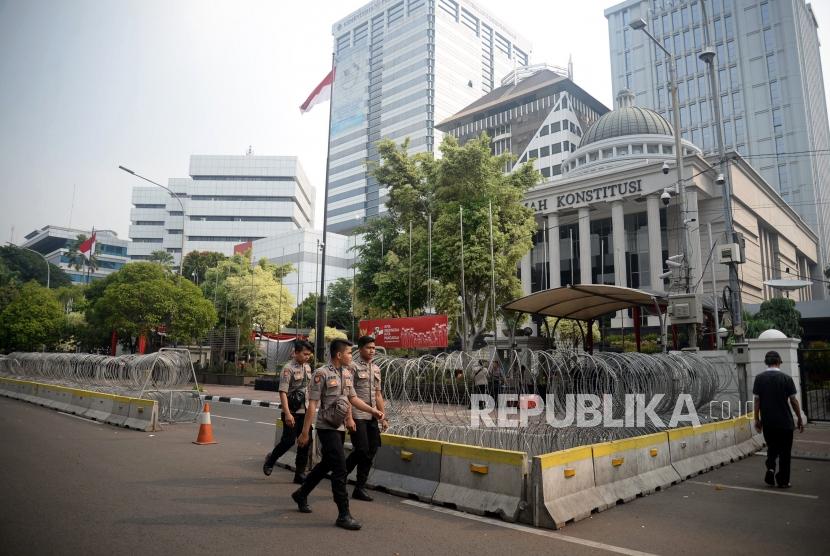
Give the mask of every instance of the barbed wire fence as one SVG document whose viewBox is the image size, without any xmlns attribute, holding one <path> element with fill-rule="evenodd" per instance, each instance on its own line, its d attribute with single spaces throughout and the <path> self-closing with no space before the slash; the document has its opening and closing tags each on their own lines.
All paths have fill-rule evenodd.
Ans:
<svg viewBox="0 0 830 556">
<path fill-rule="evenodd" d="M 376 360 L 384 377 L 383 387 L 387 413 L 390 418 L 390 433 L 453 442 L 526 452 L 535 455 L 583 445 L 657 432 L 663 429 L 646 420 L 643 426 L 606 427 L 550 426 L 544 413 L 530 418 L 526 424 L 517 422 L 515 427 L 471 427 L 471 394 L 477 393 L 473 376 L 479 366 L 486 366 L 489 375 L 485 392 L 495 397 L 511 395 L 523 406 L 530 398 L 553 403 L 555 418 L 561 422 L 566 416 L 568 396 L 595 395 L 606 400 L 597 408 L 617 419 L 624 419 L 626 411 L 626 395 L 642 395 L 647 404 L 654 396 L 663 395 L 653 410 L 666 425 L 681 395 L 688 395 L 702 422 L 710 420 L 706 408 L 723 393 L 734 388 L 735 376 L 728 356 L 704 357 L 693 353 L 675 352 L 660 354 L 625 353 L 587 353 L 570 349 L 546 351 L 510 351 L 504 361 L 496 361 L 494 350 L 486 348 L 469 354 L 457 352 L 411 358 L 378 356 Z M 489 414 L 496 419 L 496 410 Z"/>
<path fill-rule="evenodd" d="M 195 373 L 188 349 L 163 348 L 154 354 L 111 356 L 93 354 L 65 353 L 32 353 L 14 352 L 0 359 L 0 375 L 13 378 L 43 382 L 70 387 L 158 401 L 160 421 L 170 423 L 194 421 L 201 410 L 200 394 L 195 388 Z"/>
</svg>

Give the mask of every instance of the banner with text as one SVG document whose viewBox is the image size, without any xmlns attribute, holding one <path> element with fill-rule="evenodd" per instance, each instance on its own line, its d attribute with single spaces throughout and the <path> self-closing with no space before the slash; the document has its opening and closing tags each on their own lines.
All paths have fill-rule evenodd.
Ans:
<svg viewBox="0 0 830 556">
<path fill-rule="evenodd" d="M 359 321 L 360 335 L 370 335 L 375 337 L 376 345 L 388 348 L 409 348 L 419 349 L 448 347 L 448 317 L 444 315 L 367 320 Z"/>
</svg>

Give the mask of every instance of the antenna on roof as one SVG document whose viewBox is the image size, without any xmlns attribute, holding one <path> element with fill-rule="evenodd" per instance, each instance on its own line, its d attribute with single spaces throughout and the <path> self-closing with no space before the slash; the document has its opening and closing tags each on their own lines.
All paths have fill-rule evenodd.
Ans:
<svg viewBox="0 0 830 556">
<path fill-rule="evenodd" d="M 249 146 L 245 154 L 247 155 L 245 156 L 252 156 L 254 153 L 251 145 L 249 145 Z"/>
</svg>

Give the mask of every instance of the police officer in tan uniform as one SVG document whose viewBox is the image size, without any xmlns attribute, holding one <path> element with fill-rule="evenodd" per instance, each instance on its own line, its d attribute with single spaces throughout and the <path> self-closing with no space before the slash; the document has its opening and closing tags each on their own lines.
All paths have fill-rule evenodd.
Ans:
<svg viewBox="0 0 830 556">
<path fill-rule="evenodd" d="M 281 402 L 283 429 L 280 441 L 266 457 L 263 467 L 263 473 L 269 477 L 277 460 L 293 446 L 299 433 L 303 428 L 305 418 L 308 393 L 309 386 L 311 382 L 311 368 L 308 362 L 314 347 L 306 340 L 297 340 L 294 344 L 294 350 L 293 359 L 285 365 L 281 374 L 278 389 Z M 308 445 L 297 448 L 296 454 L 294 483 L 301 484 L 305 478 L 304 472 L 307 466 L 309 449 Z M 301 403 L 295 403 L 302 397 Z"/>
<path fill-rule="evenodd" d="M 356 500 L 373 501 L 372 497 L 364 489 L 376 453 L 381 444 L 381 427 L 384 431 L 389 426 L 385 419 L 379 422 L 373 415 L 355 408 L 353 412 L 356 428 L 350 433 L 353 449 L 346 461 L 348 475 L 357 467 L 356 483 L 352 496 Z M 371 336 L 362 336 L 358 341 L 359 354 L 352 364 L 352 371 L 355 391 L 360 399 L 370 406 L 384 412 L 384 401 L 381 390 L 381 370 L 373 361 L 375 354 L 375 339 Z"/>
<path fill-rule="evenodd" d="M 309 395 L 309 404 L 302 432 L 298 439 L 298 446 L 307 446 L 312 419 L 316 416 L 316 428 L 321 447 L 322 459 L 311 471 L 299 489 L 291 495 L 301 513 L 312 513 L 306 498 L 330 470 L 332 494 L 339 511 L 336 526 L 350 530 L 358 530 L 362 526 L 350 515 L 348 494 L 346 489 L 347 471 L 344 449 L 345 429 L 356 430 L 351 411 L 352 406 L 368 413 L 379 419 L 383 419 L 383 413 L 363 402 L 355 392 L 349 367 L 352 361 L 351 341 L 336 339 L 330 344 L 330 363 L 316 370 L 312 379 Z"/>
</svg>

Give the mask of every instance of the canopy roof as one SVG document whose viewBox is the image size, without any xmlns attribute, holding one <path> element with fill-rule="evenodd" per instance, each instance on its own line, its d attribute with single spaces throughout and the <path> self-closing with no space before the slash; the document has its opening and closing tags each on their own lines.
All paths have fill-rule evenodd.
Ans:
<svg viewBox="0 0 830 556">
<path fill-rule="evenodd" d="M 570 285 L 541 291 L 512 301 L 501 307 L 506 310 L 587 321 L 620 310 L 638 306 L 653 308 L 660 298 L 654 294 L 641 290 L 610 285 L 590 284 Z"/>
</svg>

